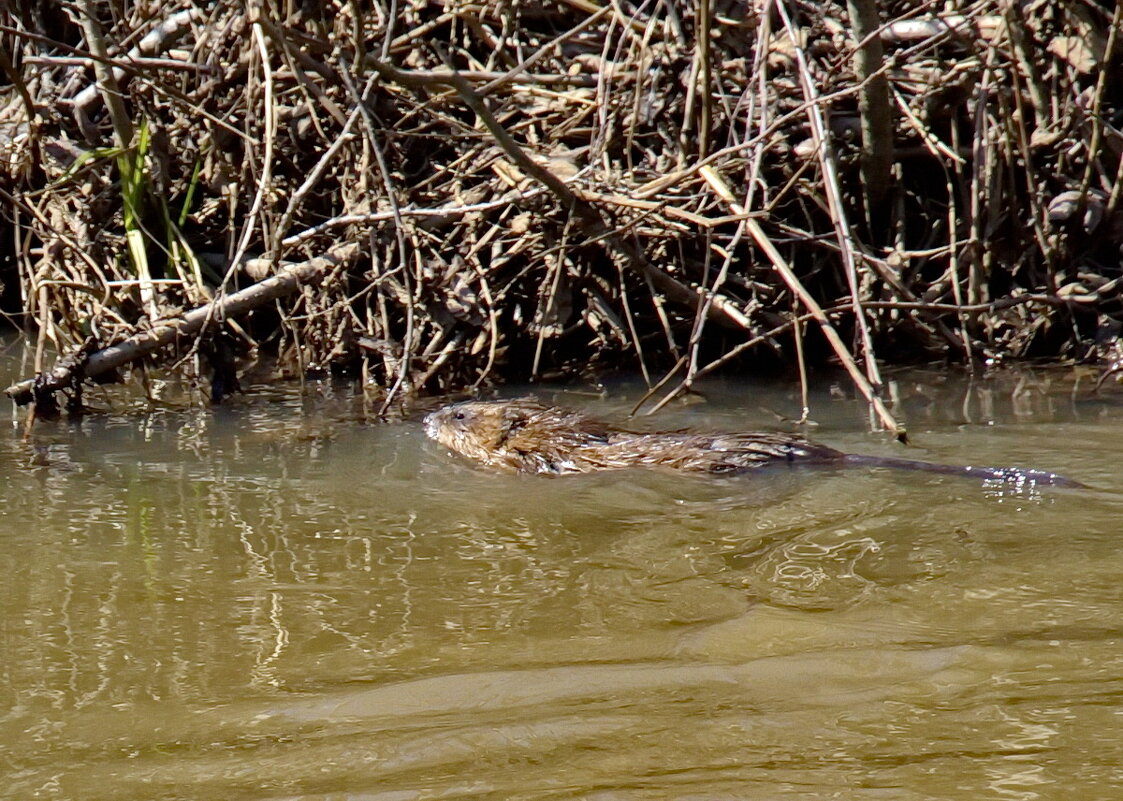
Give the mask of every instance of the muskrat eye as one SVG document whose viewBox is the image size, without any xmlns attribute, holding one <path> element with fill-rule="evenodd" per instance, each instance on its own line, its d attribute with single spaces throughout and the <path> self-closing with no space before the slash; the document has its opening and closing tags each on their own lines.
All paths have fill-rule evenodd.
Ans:
<svg viewBox="0 0 1123 801">
<path fill-rule="evenodd" d="M 453 416 L 455 420 L 463 420 L 467 417 L 463 411 L 456 411 Z"/>
</svg>

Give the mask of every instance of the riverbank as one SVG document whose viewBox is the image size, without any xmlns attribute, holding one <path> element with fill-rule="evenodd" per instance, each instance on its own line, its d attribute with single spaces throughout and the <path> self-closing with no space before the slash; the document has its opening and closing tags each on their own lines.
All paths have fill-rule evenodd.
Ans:
<svg viewBox="0 0 1123 801">
<path fill-rule="evenodd" d="M 354 374 L 384 409 L 402 400 L 490 384 L 633 370 L 645 376 L 657 405 L 713 371 L 791 371 L 837 363 L 875 404 L 884 392 L 878 364 L 941 361 L 977 365 L 1037 358 L 1102 363 L 1109 372 L 1120 359 L 1123 164 L 1116 135 L 1123 88 L 1105 80 L 1122 60 L 1109 5 L 1066 2 L 1024 8 L 1003 3 L 683 3 L 604 7 L 574 0 L 527 8 L 501 3 L 379 5 L 250 17 L 235 2 L 146 4 L 122 16 L 108 3 L 82 0 L 69 12 L 49 1 L 38 11 L 8 11 L 1 32 L 10 84 L 2 126 L 10 223 L 0 228 L 2 304 L 11 321 L 41 338 L 36 374 L 48 370 L 46 348 L 88 355 L 169 329 L 160 346 L 134 359 L 180 365 L 215 401 L 238 389 L 238 364 L 266 349 L 288 375 Z M 237 314 L 224 313 L 224 298 L 312 262 L 322 269 Z M 86 363 L 79 354 L 66 374 L 80 383 Z"/>
</svg>

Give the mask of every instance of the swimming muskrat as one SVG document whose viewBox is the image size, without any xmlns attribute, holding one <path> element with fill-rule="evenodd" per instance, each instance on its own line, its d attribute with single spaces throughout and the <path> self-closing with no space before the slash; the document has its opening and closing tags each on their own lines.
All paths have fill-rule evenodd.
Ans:
<svg viewBox="0 0 1123 801">
<path fill-rule="evenodd" d="M 779 433 L 746 433 L 634 432 L 608 425 L 577 412 L 543 405 L 531 399 L 496 401 L 468 401 L 450 405 L 429 414 L 424 422 L 427 435 L 451 450 L 487 466 L 510 472 L 549 474 L 571 474 L 632 467 L 653 466 L 688 472 L 720 474 L 743 472 L 764 466 L 790 463 L 887 467 L 1019 482 L 1028 481 L 1056 486 L 1081 487 L 1079 483 L 1043 470 L 946 465 L 899 458 L 848 454 L 794 435 Z"/>
</svg>

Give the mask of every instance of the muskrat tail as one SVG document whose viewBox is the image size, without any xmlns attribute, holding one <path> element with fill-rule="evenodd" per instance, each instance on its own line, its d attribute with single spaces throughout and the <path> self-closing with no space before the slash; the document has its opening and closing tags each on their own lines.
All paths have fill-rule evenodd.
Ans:
<svg viewBox="0 0 1123 801">
<path fill-rule="evenodd" d="M 935 463 L 901 458 L 848 454 L 844 458 L 844 462 L 849 465 L 868 467 L 882 467 L 979 478 L 986 480 L 996 480 L 1011 484 L 1020 484 L 1028 482 L 1043 485 L 1068 488 L 1087 488 L 1087 485 L 1052 472 L 1028 468 L 954 465 Z"/>
</svg>

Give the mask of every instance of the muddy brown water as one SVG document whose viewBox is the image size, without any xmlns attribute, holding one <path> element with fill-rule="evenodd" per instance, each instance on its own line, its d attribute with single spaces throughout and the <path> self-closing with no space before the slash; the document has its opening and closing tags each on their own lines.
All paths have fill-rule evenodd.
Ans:
<svg viewBox="0 0 1123 801">
<path fill-rule="evenodd" d="M 1117 799 L 1123 784 L 1123 496 L 1118 488 L 1123 440 L 1123 389 L 1092 397 L 1089 378 L 1055 371 L 1008 373 L 973 382 L 934 372 L 900 373 L 893 385 L 917 446 L 906 451 L 867 430 L 864 405 L 823 385 L 812 396 L 817 439 L 846 450 L 968 463 L 1023 464 L 1056 470 L 1094 486 L 1077 492 L 885 470 L 780 470 L 739 478 L 706 479 L 640 471 L 556 479 L 483 474 L 424 439 L 420 423 L 367 423 L 349 387 L 265 388 L 222 409 L 149 409 L 134 401 L 78 422 L 41 425 L 27 444 L 16 413 L 0 447 L 0 565 L 0 797 L 16 799 L 848 799 Z M 730 381 L 706 385 L 708 403 L 668 408 L 657 424 L 722 429 L 776 427 L 769 409 L 796 415 L 799 397 L 788 387 Z M 639 388 L 617 384 L 605 396 L 542 390 L 542 396 L 621 420 Z M 5 382 L 21 369 L 10 350 L 0 369 Z"/>
</svg>

